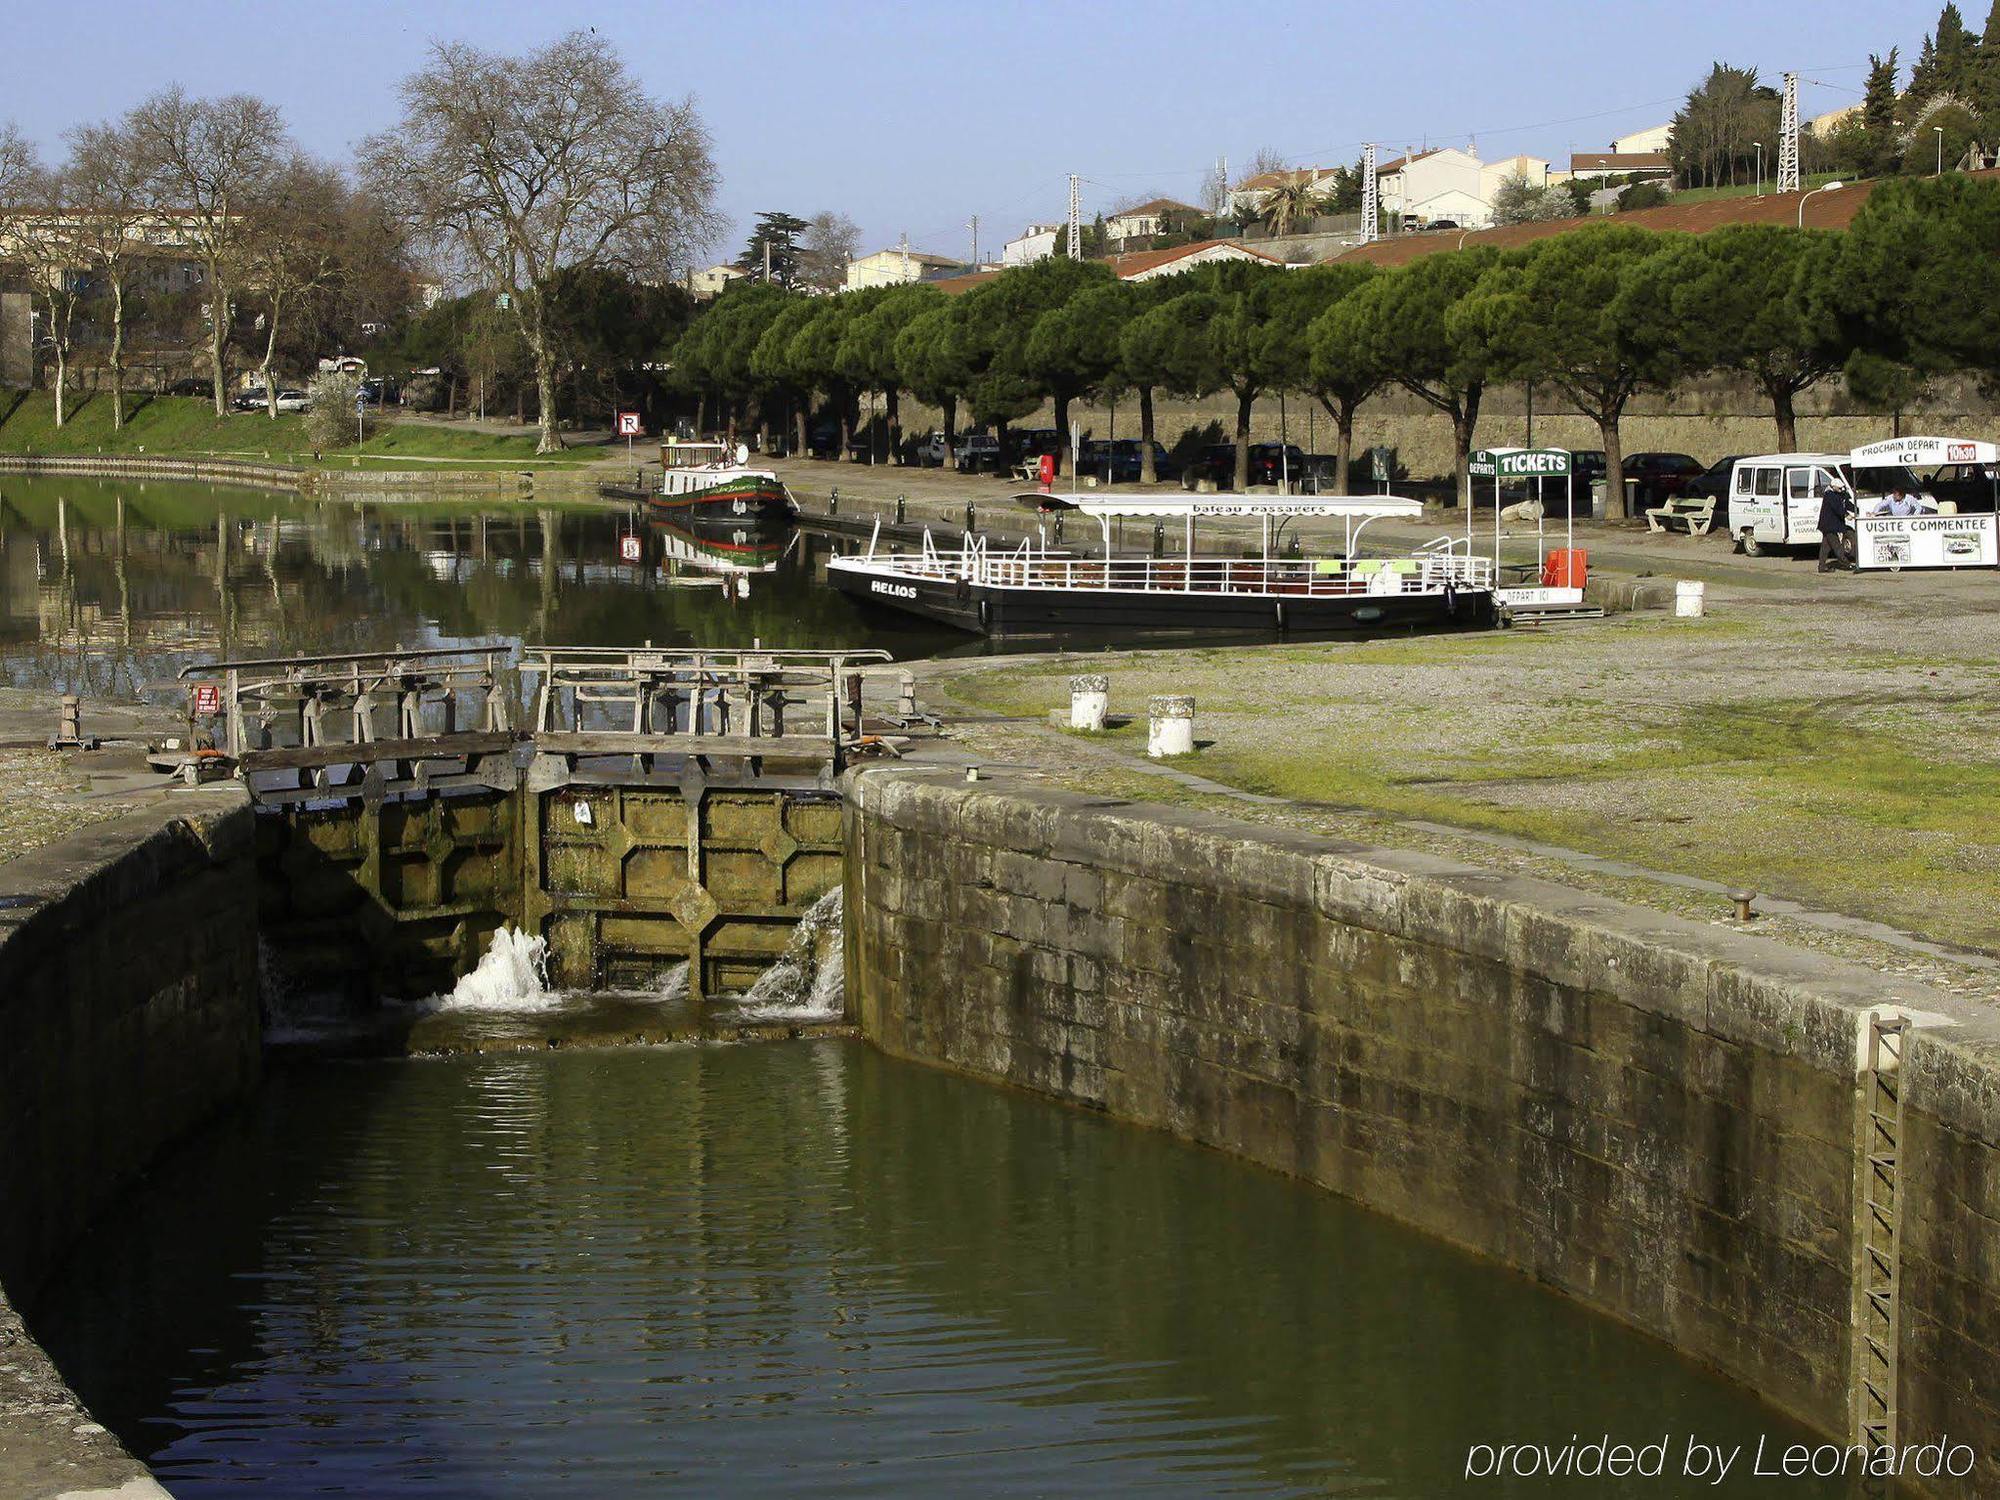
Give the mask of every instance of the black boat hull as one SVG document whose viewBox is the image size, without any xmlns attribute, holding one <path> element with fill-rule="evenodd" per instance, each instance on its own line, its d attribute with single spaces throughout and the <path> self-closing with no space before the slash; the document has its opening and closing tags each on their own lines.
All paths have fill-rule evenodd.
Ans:
<svg viewBox="0 0 2000 1500">
<path fill-rule="evenodd" d="M 1425 593 L 1327 595 L 1273 595 L 1194 592 L 1018 588 L 877 575 L 851 569 L 828 568 L 828 582 L 844 593 L 868 605 L 894 609 L 985 636 L 1058 636 L 1066 634 L 1187 633 L 1317 634 L 1412 629 L 1487 628 L 1497 623 L 1492 596 L 1486 590 L 1459 590 L 1451 594 Z"/>
</svg>

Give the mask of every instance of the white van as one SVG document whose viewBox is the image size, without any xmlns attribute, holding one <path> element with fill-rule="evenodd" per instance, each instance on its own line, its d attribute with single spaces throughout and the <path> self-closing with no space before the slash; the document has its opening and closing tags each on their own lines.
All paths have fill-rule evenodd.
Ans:
<svg viewBox="0 0 2000 1500">
<path fill-rule="evenodd" d="M 1754 556 L 1767 547 L 1817 547 L 1821 539 L 1818 524 L 1821 501 L 1827 487 L 1836 476 L 1854 493 L 1861 514 L 1868 514 L 1871 501 L 1885 495 L 1896 482 L 1928 508 L 1935 509 L 1935 502 L 1905 467 L 1873 464 L 1856 471 L 1847 453 L 1788 453 L 1743 458 L 1735 462 L 1728 502 L 1728 527 L 1740 550 Z"/>
</svg>

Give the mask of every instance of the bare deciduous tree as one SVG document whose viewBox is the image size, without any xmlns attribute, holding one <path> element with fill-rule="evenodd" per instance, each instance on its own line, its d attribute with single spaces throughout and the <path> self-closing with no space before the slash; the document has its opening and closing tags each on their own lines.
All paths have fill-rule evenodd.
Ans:
<svg viewBox="0 0 2000 1500">
<path fill-rule="evenodd" d="M 103 124 L 75 128 L 68 136 L 70 152 L 66 173 L 78 221 L 78 240 L 87 262 L 111 300 L 109 364 L 114 430 L 124 423 L 124 348 L 128 323 L 127 302 L 138 262 L 152 252 L 147 240 L 149 231 L 164 241 L 173 238 L 168 221 L 153 204 L 148 191 L 149 164 L 132 130 L 121 125 Z"/>
<path fill-rule="evenodd" d="M 11 121 L 0 127 L 0 208 L 18 208 L 22 205 L 40 169 L 35 151 Z"/>
<path fill-rule="evenodd" d="M 0 143 L 0 152 L 6 156 L 7 192 L 16 209 L 8 226 L 8 255 L 22 266 L 32 295 L 41 305 L 43 325 L 40 342 L 54 360 L 54 423 L 59 429 L 67 419 L 67 374 L 76 314 L 86 288 L 82 269 L 87 255 L 79 240 L 79 224 L 66 174 L 45 169 L 34 151 L 10 132 L 12 140 Z"/>
<path fill-rule="evenodd" d="M 802 285 L 823 292 L 838 291 L 845 283 L 847 264 L 857 256 L 860 242 L 860 228 L 852 219 L 838 212 L 826 211 L 815 215 L 808 223 L 802 237 L 800 259 L 800 280 Z"/>
<path fill-rule="evenodd" d="M 522 58 L 500 57 L 459 43 L 436 45 L 430 66 L 403 81 L 403 117 L 395 129 L 365 141 L 361 155 L 366 181 L 401 210 L 418 234 L 456 257 L 513 307 L 535 366 L 540 406 L 540 452 L 561 447 L 555 428 L 560 333 L 556 297 L 561 272 L 592 268 L 619 269 L 642 280 L 663 281 L 717 230 L 711 204 L 716 181 L 708 137 L 691 99 L 667 104 L 649 98 L 607 42 L 591 33 L 576 32 Z"/>
<path fill-rule="evenodd" d="M 213 395 L 217 416 L 227 414 L 226 362 L 231 326 L 231 296 L 237 284 L 249 235 L 251 206 L 265 194 L 290 154 L 283 122 L 274 106 L 252 96 L 234 95 L 212 100 L 191 99 L 177 85 L 147 99 L 126 117 L 136 145 L 147 159 L 157 206 L 178 213 L 186 246 L 201 260 L 205 274 Z"/>
<path fill-rule="evenodd" d="M 244 244 L 243 278 L 246 288 L 260 300 L 265 322 L 265 345 L 259 369 L 269 417 L 277 419 L 277 386 L 271 375 L 283 321 L 297 304 L 334 281 L 340 266 L 347 193 L 339 172 L 301 155 L 293 157 L 275 177 L 265 196 L 253 205 Z"/>
</svg>

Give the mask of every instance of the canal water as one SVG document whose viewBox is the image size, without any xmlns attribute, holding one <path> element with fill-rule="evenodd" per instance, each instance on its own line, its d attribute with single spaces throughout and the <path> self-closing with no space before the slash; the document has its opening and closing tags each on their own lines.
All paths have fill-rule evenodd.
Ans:
<svg viewBox="0 0 2000 1500">
<path fill-rule="evenodd" d="M 727 521 L 694 531 L 605 506 L 315 502 L 230 487 L 0 476 L 0 685 L 110 697 L 165 696 L 175 671 L 191 662 L 463 644 L 628 645 L 806 648 L 885 646 L 901 659 L 972 647 L 967 637 L 889 614 L 865 612 L 823 583 L 824 543 L 792 530 L 769 535 Z"/>
<path fill-rule="evenodd" d="M 179 1153 L 81 1247 L 32 1320 L 75 1388 L 178 1496 L 794 1495 L 1519 1495 L 1840 1494 L 1830 1481 L 1747 1480 L 1710 1488 L 1675 1478 L 1687 1442 L 1778 1445 L 1806 1434 L 1658 1346 L 1498 1270 L 1292 1182 L 1100 1117 L 884 1057 L 848 1040 L 302 1066 L 275 1072 L 252 1106 Z M 1664 1479 L 1464 1482 L 1468 1444 L 1599 1440 L 1668 1443 Z"/>
</svg>

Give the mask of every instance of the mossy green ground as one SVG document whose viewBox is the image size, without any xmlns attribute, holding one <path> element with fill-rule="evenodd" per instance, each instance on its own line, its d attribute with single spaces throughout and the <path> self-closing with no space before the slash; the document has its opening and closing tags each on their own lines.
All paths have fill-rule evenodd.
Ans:
<svg viewBox="0 0 2000 1500">
<path fill-rule="evenodd" d="M 1037 719 L 1065 703 L 1070 672 L 1112 668 L 1113 712 L 1136 715 L 1136 725 L 1099 743 L 1143 756 L 1145 699 L 1152 693 L 1193 693 L 1202 748 L 1184 767 L 1221 784 L 1309 804 L 1501 833 L 1737 885 L 1896 925 L 1941 941 L 2000 951 L 2000 659 L 1962 651 L 1944 666 L 1915 642 L 1907 652 L 1879 648 L 1826 672 L 1788 666 L 1781 622 L 1735 618 L 1686 624 L 1654 615 L 1586 634 L 1449 636 L 1354 644 L 1191 651 L 952 670 L 942 685 L 953 698 L 999 713 Z M 1759 674 L 1729 669 L 1735 653 L 1766 658 Z"/>
<path fill-rule="evenodd" d="M 216 417 L 209 401 L 199 398 L 129 395 L 126 425 L 114 430 L 109 393 L 72 393 L 66 423 L 57 428 L 51 392 L 0 391 L 0 453 L 36 453 L 92 456 L 134 454 L 174 457 L 213 457 L 300 464 L 314 461 L 299 414 L 283 414 L 274 419 L 261 412 Z M 422 468 L 436 468 L 438 460 L 473 467 L 549 464 L 570 465 L 597 462 L 606 450 L 590 448 L 536 456 L 534 435 L 498 434 L 415 423 L 380 423 L 364 444 L 327 451 L 322 457 L 331 466 L 346 467 L 357 455 L 370 468 L 397 467 L 396 460 L 423 460 Z"/>
</svg>

